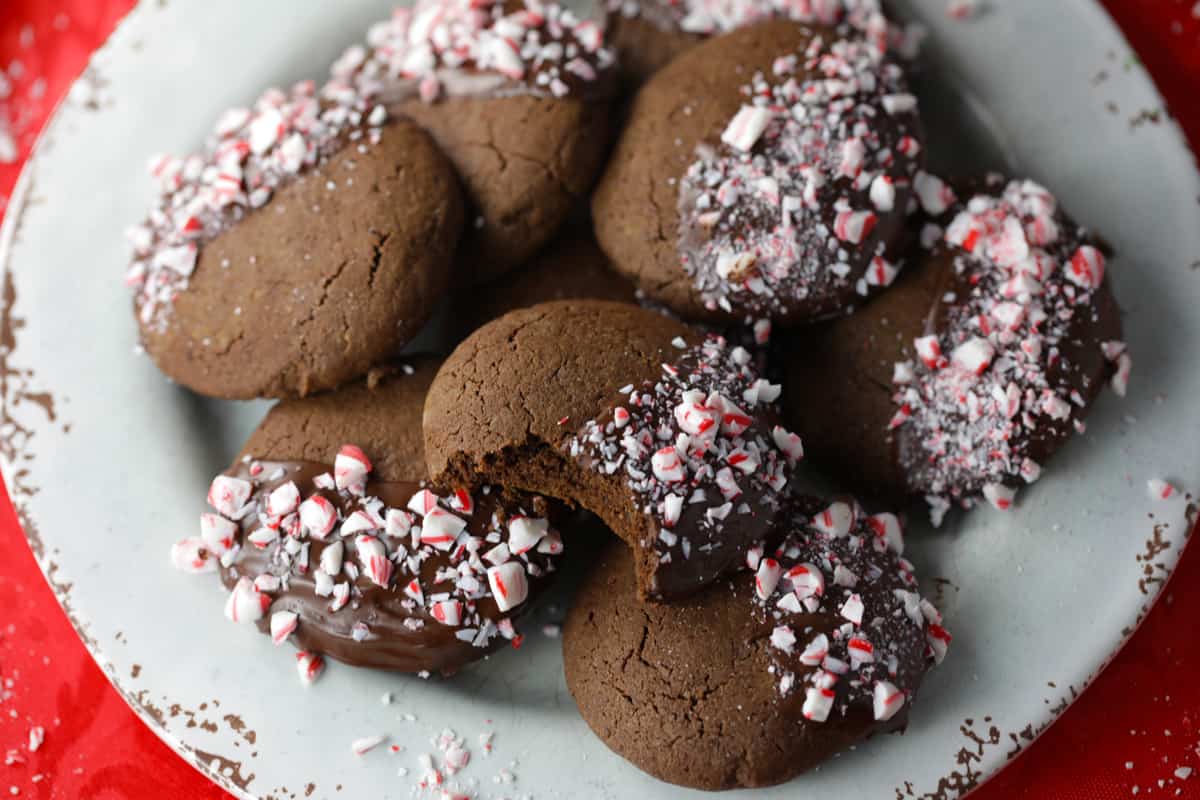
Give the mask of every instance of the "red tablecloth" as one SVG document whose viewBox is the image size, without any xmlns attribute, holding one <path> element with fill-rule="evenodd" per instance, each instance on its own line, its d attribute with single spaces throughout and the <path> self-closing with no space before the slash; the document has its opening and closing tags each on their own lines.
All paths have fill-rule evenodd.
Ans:
<svg viewBox="0 0 1200 800">
<path fill-rule="evenodd" d="M 27 798 L 221 798 L 226 796 L 163 745 L 128 709 L 87 654 L 35 566 L 6 495 L 0 505 L 0 611 L 0 750 L 7 754 L 0 771 L 0 795 Z M 1135 797 L 1200 797 L 1200 549 L 1192 546 L 1168 588 L 1166 596 L 1118 658 L 1048 732 L 972 798 L 1049 798 L 1102 800 Z M 133 2 L 129 0 L 0 0 L 0 71 L 8 80 L 0 80 L 0 162 L 6 161 L 6 130 L 17 153 L 15 163 L 0 163 L 0 212 L 41 124 L 95 49 Z M 1192 0 L 1105 0 L 1187 131 L 1195 151 L 1200 145 L 1200 4 Z M 31 753 L 29 734 L 37 725 L 45 729 L 44 743 Z M 993 13 L 1004 13 L 999 0 Z"/>
</svg>

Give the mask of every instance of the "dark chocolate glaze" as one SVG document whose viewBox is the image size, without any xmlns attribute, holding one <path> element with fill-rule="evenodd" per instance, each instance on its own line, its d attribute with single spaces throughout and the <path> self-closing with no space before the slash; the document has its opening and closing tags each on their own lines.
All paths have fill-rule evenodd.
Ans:
<svg viewBox="0 0 1200 800">
<path fill-rule="evenodd" d="M 454 567 L 464 559 L 452 559 L 452 553 L 437 551 L 421 562 L 417 576 L 408 571 L 403 560 L 396 564 L 389 587 L 381 588 L 362 573 L 353 581 L 349 602 L 338 611 L 330 611 L 331 598 L 315 595 L 314 575 L 325 549 L 339 539 L 345 546 L 344 564 L 355 563 L 354 535 L 341 537 L 336 530 L 325 540 L 306 537 L 310 547 L 307 570 L 281 562 L 278 555 L 286 536 L 262 550 L 245 540 L 261 523 L 254 513 L 243 519 L 237 539 L 242 548 L 233 564 L 220 570 L 222 582 L 231 589 L 241 576 L 253 578 L 265 572 L 289 579 L 286 588 L 272 594 L 273 602 L 258 627 L 269 634 L 270 614 L 289 610 L 299 614 L 299 624 L 291 638 L 300 649 L 315 651 L 347 664 L 404 672 L 431 672 L 445 675 L 511 642 L 499 633 L 479 645 L 456 635 L 467 629 L 478 630 L 482 621 L 496 622 L 521 616 L 531 605 L 536 594 L 544 588 L 554 568 L 551 556 L 533 551 L 528 554 L 529 598 L 507 613 L 501 613 L 487 588 L 486 576 L 478 574 L 487 595 L 464 605 L 462 625 L 448 626 L 436 620 L 427 608 L 430 597 L 440 592 L 454 592 L 454 581 L 436 581 L 438 570 Z M 225 474 L 254 482 L 252 501 L 257 508 L 276 487 L 293 480 L 300 489 L 303 500 L 318 493 L 335 505 L 342 520 L 363 503 L 338 491 L 314 489 L 313 477 L 334 471 L 327 463 L 305 462 L 262 462 L 257 480 L 250 475 L 250 463 L 241 463 Z M 545 517 L 551 510 L 543 498 L 530 498 L 521 503 L 497 493 L 474 492 L 475 510 L 468 520 L 467 532 L 483 538 L 489 531 L 499 531 L 506 541 L 508 533 L 502 523 L 515 516 Z M 404 508 L 418 490 L 429 489 L 443 496 L 451 494 L 417 481 L 389 482 L 368 481 L 365 496 L 380 499 L 387 508 Z M 413 577 L 420 579 L 426 603 L 418 604 L 401 591 Z M 395 540 L 380 532 L 378 537 L 394 553 L 397 540 L 407 546 L 409 539 Z M 367 638 L 355 641 L 353 631 L 358 624 L 367 626 Z M 344 571 L 334 579 L 346 580 Z M 487 542 L 481 552 L 495 545 Z"/>
</svg>

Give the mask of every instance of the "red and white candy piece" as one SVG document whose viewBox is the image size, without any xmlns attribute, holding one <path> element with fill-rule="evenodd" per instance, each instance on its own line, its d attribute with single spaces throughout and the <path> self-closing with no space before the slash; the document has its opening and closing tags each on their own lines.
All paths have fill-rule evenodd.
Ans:
<svg viewBox="0 0 1200 800">
<path fill-rule="evenodd" d="M 773 115 L 771 110 L 763 106 L 751 106 L 743 105 L 735 115 L 721 135 L 721 141 L 733 148 L 742 152 L 749 152 L 764 132 Z"/>
<path fill-rule="evenodd" d="M 824 510 L 815 515 L 812 519 L 813 526 L 819 531 L 827 535 L 837 538 L 847 536 L 855 522 L 855 510 L 850 504 L 840 501 L 835 501 Z"/>
<path fill-rule="evenodd" d="M 982 375 L 990 365 L 995 353 L 994 347 L 985 339 L 978 337 L 972 337 L 955 348 L 951 355 L 951 362 L 955 367 L 973 375 Z"/>
<path fill-rule="evenodd" d="M 806 688 L 806 697 L 802 707 L 802 713 L 805 719 L 815 722 L 822 722 L 826 721 L 833 706 L 835 694 L 832 688 L 826 688 L 814 686 Z"/>
<path fill-rule="evenodd" d="M 920 171 L 914 178 L 914 190 L 922 208 L 925 212 L 933 216 L 937 216 L 949 209 L 956 199 L 956 195 L 944 181 L 933 175 Z"/>
<path fill-rule="evenodd" d="M 1014 488 L 998 483 L 988 483 L 983 486 L 983 494 L 985 498 L 994 508 L 1004 511 L 1009 510 L 1012 506 L 1016 491 Z"/>
<path fill-rule="evenodd" d="M 297 651 L 296 656 L 296 662 L 297 671 L 301 681 L 305 685 L 312 685 L 322 673 L 325 665 L 323 657 L 317 654 L 306 651 Z"/>
<path fill-rule="evenodd" d="M 890 212 L 894 209 L 896 192 L 894 182 L 890 176 L 880 174 L 873 179 L 870 188 L 870 199 L 877 210 L 881 212 Z"/>
<path fill-rule="evenodd" d="M 549 521 L 543 518 L 513 517 L 509 524 L 509 532 L 508 545 L 511 552 L 517 555 L 525 554 L 535 547 L 549 531 Z"/>
<path fill-rule="evenodd" d="M 921 362 L 930 369 L 937 369 L 942 363 L 943 356 L 940 343 L 936 335 L 932 334 L 914 339 L 914 347 Z"/>
<path fill-rule="evenodd" d="M 333 530 L 337 521 L 337 511 L 331 502 L 326 498 L 320 495 L 314 495 L 299 504 L 299 516 L 302 527 L 311 536 L 317 539 L 325 539 Z"/>
<path fill-rule="evenodd" d="M 273 643 L 280 646 L 298 627 L 298 616 L 295 612 L 289 611 L 280 611 L 272 614 L 270 621 L 270 633 Z"/>
<path fill-rule="evenodd" d="M 353 754 L 360 757 L 383 743 L 386 737 L 379 735 L 364 737 L 354 740 L 351 744 L 351 750 Z"/>
<path fill-rule="evenodd" d="M 788 458 L 789 462 L 794 464 L 803 459 L 804 455 L 803 445 L 800 436 L 789 431 L 778 425 L 772 429 L 772 439 L 781 452 Z"/>
<path fill-rule="evenodd" d="M 930 624 L 927 632 L 926 639 L 936 664 L 940 664 L 944 659 L 952 638 L 948 631 L 938 624 Z"/>
<path fill-rule="evenodd" d="M 428 514 L 438 508 L 438 498 L 436 494 L 427 489 L 421 489 L 412 496 L 408 502 L 407 507 L 412 512 L 423 516 Z"/>
<path fill-rule="evenodd" d="M 379 517 L 377 513 L 365 508 L 360 508 L 351 513 L 342 526 L 340 532 L 342 536 L 351 536 L 356 534 L 378 530 L 384 527 L 385 523 L 383 519 Z"/>
<path fill-rule="evenodd" d="M 766 557 L 761 559 L 755 577 L 755 586 L 758 597 L 762 600 L 766 600 L 774 593 L 782 573 L 782 569 L 779 563 L 774 558 Z"/>
<path fill-rule="evenodd" d="M 808 563 L 801 563 L 790 568 L 785 576 L 790 582 L 797 597 L 804 599 L 823 596 L 825 589 L 825 581 L 824 576 L 820 568 Z"/>
<path fill-rule="evenodd" d="M 1162 479 L 1154 478 L 1147 481 L 1148 491 L 1151 497 L 1156 500 L 1167 500 L 1176 494 L 1177 490 L 1173 484 Z"/>
<path fill-rule="evenodd" d="M 868 237 L 878 221 L 876 214 L 870 211 L 855 211 L 846 209 L 838 212 L 834 222 L 834 232 L 839 240 L 852 244 L 860 244 Z"/>
<path fill-rule="evenodd" d="M 886 549 L 890 549 L 898 555 L 903 555 L 904 546 L 903 533 L 903 528 L 898 517 L 894 513 L 885 512 L 868 516 L 865 521 L 876 537 L 876 541 L 882 544 Z"/>
<path fill-rule="evenodd" d="M 388 509 L 385 515 L 385 532 L 389 537 L 398 538 L 404 538 L 409 536 L 413 523 L 413 519 L 412 515 L 401 509 L 394 509 Z"/>
<path fill-rule="evenodd" d="M 356 446 L 347 444 L 342 446 L 334 460 L 334 474 L 335 484 L 338 489 L 361 495 L 365 492 L 366 477 L 372 468 L 371 463 L 362 450 Z"/>
<path fill-rule="evenodd" d="M 265 512 L 272 517 L 282 517 L 296 510 L 300 502 L 300 492 L 294 481 L 288 481 L 275 489 L 267 496 Z"/>
<path fill-rule="evenodd" d="M 218 475 L 212 481 L 207 497 L 207 503 L 223 516 L 231 518 L 236 518 L 245 506 L 253 488 L 249 482 L 235 477 L 224 475 Z"/>
<path fill-rule="evenodd" d="M 1088 245 L 1083 245 L 1076 250 L 1066 268 L 1066 277 L 1073 283 L 1086 289 L 1094 289 L 1099 287 L 1103 280 L 1106 262 L 1104 255 L 1095 247 Z"/>
<path fill-rule="evenodd" d="M 794 647 L 796 640 L 795 634 L 789 626 L 783 625 L 774 628 L 770 638 L 770 642 L 772 646 L 789 654 L 793 652 Z"/>
<path fill-rule="evenodd" d="M 421 542 L 442 551 L 449 551 L 459 535 L 467 526 L 467 521 L 445 509 L 435 506 L 425 515 L 421 529 Z"/>
<path fill-rule="evenodd" d="M 451 627 L 460 625 L 462 617 L 462 603 L 458 600 L 451 599 L 449 600 L 443 600 L 433 603 L 430 609 L 430 612 L 434 619 L 443 624 Z"/>
<path fill-rule="evenodd" d="M 847 649 L 850 659 L 852 669 L 857 670 L 864 664 L 869 663 L 873 663 L 875 659 L 874 653 L 874 649 L 870 642 L 863 638 L 859 637 L 851 637 L 847 644 Z"/>
<path fill-rule="evenodd" d="M 849 596 L 840 609 L 841 616 L 853 623 L 857 626 L 861 625 L 865 608 L 861 597 L 856 593 Z"/>
<path fill-rule="evenodd" d="M 904 706 L 906 699 L 905 693 L 888 681 L 877 681 L 873 690 L 873 708 L 874 718 L 878 721 L 885 721 L 891 719 Z"/>
<path fill-rule="evenodd" d="M 828 654 L 829 648 L 829 642 L 826 634 L 817 634 L 808 644 L 800 656 L 800 662 L 808 666 L 817 666 L 824 662 Z"/>
<path fill-rule="evenodd" d="M 171 560 L 176 569 L 192 574 L 203 574 L 213 572 L 217 569 L 217 558 L 202 538 L 198 537 L 189 537 L 176 542 L 171 549 Z"/>
<path fill-rule="evenodd" d="M 394 566 L 388 557 L 386 546 L 375 536 L 363 535 L 357 538 L 355 543 L 359 561 L 362 566 L 364 572 L 373 583 L 380 587 L 385 588 L 389 585 Z"/>
<path fill-rule="evenodd" d="M 424 601 L 424 597 L 422 588 L 418 580 L 414 578 L 405 585 L 404 590 L 404 594 L 418 603 L 423 605 Z"/>
<path fill-rule="evenodd" d="M 205 513 L 200 516 L 200 530 L 201 538 L 211 551 L 219 557 L 233 548 L 237 531 L 237 524 L 217 514 Z"/>
<path fill-rule="evenodd" d="M 654 453 L 651 460 L 653 472 L 656 478 L 667 483 L 675 483 L 684 480 L 685 474 L 685 469 L 679 456 L 674 447 L 665 447 Z"/>
<path fill-rule="evenodd" d="M 228 597 L 225 607 L 225 617 L 231 621 L 245 623 L 253 623 L 263 618 L 272 601 L 268 595 L 261 593 L 249 577 L 243 576 L 237 582 Z"/>
<path fill-rule="evenodd" d="M 528 585 L 526 572 L 524 566 L 519 562 L 513 560 L 503 564 L 488 568 L 487 573 L 488 583 L 498 608 L 502 612 L 506 612 L 524 602 L 528 595 Z"/>
<path fill-rule="evenodd" d="M 323 549 L 321 553 L 319 562 L 320 568 L 325 574 L 332 577 L 338 575 L 342 568 L 344 557 L 344 543 L 340 540 L 336 540 Z"/>
</svg>

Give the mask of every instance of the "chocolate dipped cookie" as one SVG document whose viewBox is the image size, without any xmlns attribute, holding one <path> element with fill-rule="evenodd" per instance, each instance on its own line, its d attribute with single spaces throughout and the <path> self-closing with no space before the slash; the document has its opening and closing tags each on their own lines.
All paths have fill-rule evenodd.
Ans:
<svg viewBox="0 0 1200 800">
<path fill-rule="evenodd" d="M 302 652 L 298 656 L 301 676 L 311 680 L 324 655 L 349 664 L 399 671 L 448 674 L 511 641 L 520 642 L 514 623 L 552 576 L 563 541 L 550 519 L 557 513 L 550 500 L 481 487 L 473 492 L 427 482 L 420 433 L 420 412 L 438 363 L 425 358 L 407 375 L 400 372 L 317 397 L 279 403 L 254 432 L 228 471 L 213 480 L 207 499 L 213 510 L 201 516 L 200 536 L 177 543 L 172 554 L 176 565 L 190 572 L 218 571 L 229 592 L 225 612 L 232 621 L 256 624 L 279 644 L 290 639 Z"/>
<path fill-rule="evenodd" d="M 458 282 L 472 284 L 492 279 L 523 263 L 548 242 L 567 217 L 572 205 L 590 190 L 608 147 L 609 106 L 614 84 L 613 54 L 603 46 L 601 27 L 555 4 L 459 0 L 422 0 L 411 8 L 398 8 L 389 19 L 370 28 L 365 45 L 353 46 L 334 66 L 330 91 L 357 91 L 383 104 L 393 113 L 409 116 L 430 132 L 453 163 L 464 184 L 469 205 L 467 232 L 458 257 Z"/>
<path fill-rule="evenodd" d="M 954 503 L 970 506 L 982 497 L 1000 510 L 1010 507 L 1017 489 L 1038 479 L 1044 464 L 1073 434 L 1084 429 L 1084 416 L 1110 377 L 1114 390 L 1123 395 L 1132 362 L 1121 340 L 1120 315 L 1107 278 L 1104 247 L 1093 234 L 1073 221 L 1046 189 L 1030 181 L 1008 181 L 992 175 L 982 189 L 959 196 L 941 183 L 920 202 L 935 219 L 922 232 L 923 243 L 888 294 L 851 317 L 782 338 L 778 355 L 786 388 L 784 410 L 816 461 L 875 494 L 895 498 L 910 494 L 928 498 L 936 521 Z"/>
<path fill-rule="evenodd" d="M 170 378 L 202 394 L 229 399 L 300 396 L 341 385 L 395 355 L 419 330 L 450 281 L 450 266 L 464 217 L 461 195 L 453 170 L 428 135 L 410 120 L 389 118 L 384 108 L 351 91 L 322 101 L 311 83 L 304 81 L 287 92 L 270 89 L 250 108 L 233 109 L 220 118 L 204 150 L 185 158 L 159 157 L 150 165 L 161 194 L 146 220 L 128 231 L 134 252 L 128 274 L 143 348 Z"/>
<path fill-rule="evenodd" d="M 668 782 L 706 790 L 766 786 L 786 781 L 874 734 L 903 729 L 925 672 L 943 657 L 950 640 L 935 607 L 919 595 L 911 564 L 902 558 L 901 524 L 893 514 L 866 515 L 852 500 L 827 504 L 806 498 L 791 505 L 781 525 L 782 543 L 764 553 L 760 547 L 749 553 L 747 569 L 671 605 L 640 604 L 625 548 L 610 547 L 579 590 L 564 627 L 563 652 L 567 684 L 585 721 L 611 749 L 651 775 Z"/>
<path fill-rule="evenodd" d="M 915 97 L 909 93 L 903 71 L 882 46 L 851 32 L 787 21 L 766 21 L 708 40 L 672 62 L 642 88 L 633 103 L 628 124 L 592 200 L 597 240 L 618 271 L 632 279 L 650 300 L 663 303 L 686 319 L 729 323 L 761 318 L 794 325 L 842 314 L 889 284 L 896 275 L 893 251 L 903 235 L 907 204 L 921 164 L 922 138 Z"/>
<path fill-rule="evenodd" d="M 626 304 L 580 300 L 548 303 L 509 313 L 477 330 L 448 357 L 429 391 L 424 414 L 425 449 L 431 476 L 454 485 L 495 484 L 563 499 L 595 513 L 633 549 L 637 588 L 643 597 L 672 598 L 691 593 L 743 562 L 745 552 L 766 538 L 776 523 L 792 463 L 801 457 L 800 441 L 775 423 L 774 405 L 779 389 L 756 375 L 749 352 L 715 336 L 704 336 L 660 314 Z"/>
</svg>

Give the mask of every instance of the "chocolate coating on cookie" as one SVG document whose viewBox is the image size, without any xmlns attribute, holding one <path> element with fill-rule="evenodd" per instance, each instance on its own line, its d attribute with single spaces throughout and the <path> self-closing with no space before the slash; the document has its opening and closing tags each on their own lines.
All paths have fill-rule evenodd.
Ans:
<svg viewBox="0 0 1200 800">
<path fill-rule="evenodd" d="M 732 321 L 763 317 L 796 324 L 835 315 L 885 285 L 893 274 L 887 250 L 900 238 L 911 183 L 920 166 L 920 129 L 915 106 L 901 71 L 879 45 L 828 29 L 772 20 L 707 41 L 663 69 L 638 93 L 626 128 L 592 201 L 597 237 L 618 270 L 631 277 L 650 299 L 660 301 L 686 318 Z"/>
<path fill-rule="evenodd" d="M 384 104 L 394 113 L 411 117 L 430 132 L 456 168 L 467 192 L 470 223 L 458 257 L 458 282 L 469 285 L 490 280 L 527 261 L 554 235 L 579 197 L 589 192 L 608 147 L 608 107 L 613 85 L 612 53 L 603 46 L 600 28 L 553 3 L 532 7 L 519 3 L 425 0 L 411 9 L 401 9 L 368 32 L 368 47 L 352 47 L 334 67 L 334 85 L 347 85 Z"/>
<path fill-rule="evenodd" d="M 640 591 L 646 596 L 664 598 L 688 594 L 738 564 L 746 550 L 763 539 L 774 524 L 791 462 L 800 456 L 797 440 L 774 424 L 773 400 L 778 389 L 755 376 L 748 353 L 715 337 L 704 337 L 654 312 L 626 305 L 593 301 L 563 301 L 515 311 L 479 329 L 456 349 L 437 376 L 426 403 L 424 430 L 430 473 L 455 483 L 496 483 L 566 500 L 594 512 L 634 549 Z"/>
<path fill-rule="evenodd" d="M 611 547 L 581 588 L 564 626 L 563 651 L 567 683 L 588 726 L 613 750 L 653 776 L 677 784 L 710 790 L 771 785 L 786 781 L 874 733 L 902 728 L 924 673 L 948 639 L 936 610 L 917 595 L 910 567 L 874 530 L 895 524 L 892 515 L 864 516 L 852 502 L 843 505 L 854 517 L 812 500 L 804 500 L 791 512 L 787 539 L 768 556 L 753 555 L 756 572 L 745 571 L 671 605 L 639 604 L 628 567 L 628 554 Z M 837 527 L 813 520 L 824 512 L 840 515 Z"/>
<path fill-rule="evenodd" d="M 174 555 L 195 558 L 190 572 L 216 568 L 230 592 L 226 613 L 234 621 L 255 622 L 279 644 L 288 639 L 301 648 L 351 664 L 407 672 L 450 673 L 519 637 L 513 624 L 549 580 L 563 542 L 549 520 L 557 512 L 545 499 L 493 491 L 448 491 L 421 480 L 424 470 L 419 433 L 420 407 L 437 363 L 423 360 L 414 374 L 386 376 L 371 387 L 359 385 L 316 398 L 282 403 L 264 420 L 232 467 L 213 482 L 208 499 L 215 512 L 202 516 L 200 538 L 179 544 Z M 366 447 L 332 445 L 345 434 L 359 436 Z"/>
<path fill-rule="evenodd" d="M 341 385 L 394 355 L 416 333 L 449 283 L 449 268 L 463 217 L 462 201 L 453 170 L 426 133 L 410 121 L 392 121 L 361 99 L 341 105 L 320 105 L 310 89 L 297 88 L 290 97 L 268 92 L 252 110 L 233 111 L 223 117 L 208 148 L 200 155 L 160 163 L 161 198 L 145 224 L 134 229 L 135 258 L 131 275 L 143 347 L 172 379 L 202 394 L 226 398 L 300 396 Z"/>
<path fill-rule="evenodd" d="M 1104 273 L 1105 259 L 1097 239 L 1066 216 L 1050 193 L 1034 183 L 993 178 L 984 190 L 951 203 L 924 235 L 933 250 L 916 254 L 888 295 L 852 317 L 785 339 L 781 348 L 786 391 L 785 410 L 817 460 L 874 491 L 894 497 L 905 494 L 927 495 L 938 519 L 951 502 L 971 503 L 982 496 L 1001 509 L 1010 506 L 1016 488 L 1036 480 L 1045 462 L 1083 424 L 1082 419 L 1111 374 L 1127 375 L 1130 361 L 1122 343 L 1119 312 Z"/>
</svg>

